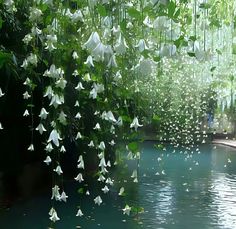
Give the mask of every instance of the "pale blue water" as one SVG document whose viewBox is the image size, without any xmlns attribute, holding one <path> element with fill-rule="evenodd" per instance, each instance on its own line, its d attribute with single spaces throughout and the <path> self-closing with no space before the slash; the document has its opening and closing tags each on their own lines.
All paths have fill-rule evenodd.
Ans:
<svg viewBox="0 0 236 229">
<path fill-rule="evenodd" d="M 103 194 L 101 195 L 104 201 L 103 205 L 99 207 L 94 205 L 93 199 L 93 195 L 81 200 L 76 192 L 76 185 L 72 183 L 67 183 L 65 189 L 69 196 L 68 203 L 60 203 L 56 206 L 58 214 L 61 219 L 55 226 L 56 229 L 72 229 L 79 225 L 83 228 L 88 229 L 135 229 L 139 228 L 162 229 L 232 229 L 236 228 L 236 150 L 228 147 L 218 146 L 214 150 L 212 145 L 205 145 L 200 147 L 201 154 L 194 153 L 192 158 L 187 158 L 186 154 L 178 152 L 172 153 L 173 148 L 167 146 L 167 151 L 158 151 L 153 148 L 153 143 L 144 143 L 142 146 L 143 150 L 141 158 L 139 172 L 140 176 L 138 184 L 123 182 L 123 178 L 131 180 L 130 176 L 135 165 L 135 162 L 129 162 L 129 168 L 114 171 L 114 177 L 120 180 L 119 184 L 115 186 L 107 196 Z M 50 208 L 50 201 L 51 193 L 47 193 L 25 202 L 20 202 L 0 216 L 0 229 L 46 229 L 50 224 L 48 217 L 48 212 Z M 144 208 L 144 213 L 140 214 L 137 221 L 134 216 L 127 217 L 123 215 L 121 210 L 125 204 L 140 206 Z M 117 189 L 123 185 L 129 194 L 125 198 L 117 197 Z M 75 217 L 77 204 L 81 206 L 85 216 L 81 218 Z M 162 160 L 158 162 L 157 157 L 161 157 Z M 96 186 L 93 191 L 98 194 Z M 161 175 L 155 175 L 158 170 Z M 231 163 L 227 162 L 230 157 Z M 164 169 L 165 175 L 161 174 Z M 199 165 L 195 165 L 197 161 Z"/>
</svg>

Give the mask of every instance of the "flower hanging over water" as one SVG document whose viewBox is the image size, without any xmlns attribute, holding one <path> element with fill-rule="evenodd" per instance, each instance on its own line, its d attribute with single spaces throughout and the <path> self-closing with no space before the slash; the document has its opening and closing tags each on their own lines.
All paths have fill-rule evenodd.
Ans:
<svg viewBox="0 0 236 229">
<path fill-rule="evenodd" d="M 142 127 L 144 125 L 139 124 L 138 118 L 136 117 L 132 120 L 134 121 L 130 124 L 130 128 L 134 128 L 135 130 L 136 132 L 138 128 L 138 127 Z"/>
<path fill-rule="evenodd" d="M 54 171 L 59 175 L 61 175 L 63 172 L 59 164 L 56 168 L 57 169 L 52 170 Z"/>
<path fill-rule="evenodd" d="M 95 204 L 99 205 L 100 206 L 102 202 L 102 200 L 100 196 L 97 196 L 94 200 Z"/>
<path fill-rule="evenodd" d="M 62 138 L 60 138 L 60 136 L 58 132 L 56 131 L 58 130 L 53 129 L 50 134 L 48 141 L 49 142 L 51 142 L 52 141 L 58 148 L 59 144 L 59 140 L 62 140 Z"/>
<path fill-rule="evenodd" d="M 123 214 L 130 215 L 131 207 L 128 205 L 127 204 L 123 210 L 122 208 Z"/>
<path fill-rule="evenodd" d="M 53 221 L 54 223 L 59 220 L 60 220 L 60 219 L 57 214 L 56 210 L 53 208 L 52 208 L 49 213 L 50 217 L 51 215 L 50 220 Z"/>
<path fill-rule="evenodd" d="M 48 166 L 52 161 L 50 156 L 47 156 L 45 160 L 44 161 Z"/>
<path fill-rule="evenodd" d="M 83 211 L 82 213 L 81 209 L 78 209 L 76 216 L 78 217 L 82 217 L 83 215 Z"/>
</svg>

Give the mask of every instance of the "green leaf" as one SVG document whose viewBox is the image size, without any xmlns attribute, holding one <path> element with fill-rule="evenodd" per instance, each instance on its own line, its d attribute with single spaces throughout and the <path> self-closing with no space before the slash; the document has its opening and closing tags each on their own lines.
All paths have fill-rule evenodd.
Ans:
<svg viewBox="0 0 236 229">
<path fill-rule="evenodd" d="M 199 8 L 204 9 L 208 9 L 212 6 L 208 3 L 201 3 L 199 6 Z"/>
<path fill-rule="evenodd" d="M 3 22 L 4 22 L 2 18 L 0 16 L 0 30 L 2 28 Z"/>
<path fill-rule="evenodd" d="M 195 53 L 193 52 L 188 52 L 188 55 L 191 57 L 196 57 Z"/>
<path fill-rule="evenodd" d="M 138 143 L 136 142 L 132 142 L 128 144 L 129 151 L 130 150 L 133 152 L 137 152 L 139 147 L 138 148 Z"/>
<path fill-rule="evenodd" d="M 153 121 L 158 122 L 162 119 L 157 115 L 153 115 L 153 119 L 152 117 Z"/>
<path fill-rule="evenodd" d="M 76 191 L 80 194 L 83 194 L 84 192 L 84 188 L 80 188 Z"/>
<path fill-rule="evenodd" d="M 168 15 L 171 19 L 173 17 L 175 12 L 176 6 L 176 5 L 172 0 L 170 3 L 169 1 L 168 8 Z"/>
<path fill-rule="evenodd" d="M 107 14 L 105 6 L 102 5 L 98 5 L 97 8 L 99 14 L 104 17 L 108 15 Z"/>
<path fill-rule="evenodd" d="M 215 66 L 211 68 L 210 71 L 212 72 L 217 68 Z"/>
<path fill-rule="evenodd" d="M 127 11 L 130 16 L 136 19 L 140 19 L 141 18 L 141 14 L 140 11 L 139 11 L 133 7 L 131 9 L 130 7 Z"/>
</svg>

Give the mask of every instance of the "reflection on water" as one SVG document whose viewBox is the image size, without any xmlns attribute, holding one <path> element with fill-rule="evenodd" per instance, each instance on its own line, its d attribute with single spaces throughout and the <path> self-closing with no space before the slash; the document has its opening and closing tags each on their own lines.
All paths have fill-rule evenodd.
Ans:
<svg viewBox="0 0 236 229">
<path fill-rule="evenodd" d="M 55 229 L 69 229 L 74 228 L 79 224 L 83 228 L 94 229 L 98 228 L 105 229 L 135 229 L 139 228 L 162 229 L 232 229 L 236 228 L 236 150 L 218 145 L 215 150 L 212 145 L 205 145 L 200 148 L 201 153 L 188 154 L 183 151 L 182 153 L 178 152 L 172 153 L 173 149 L 167 146 L 167 151 L 158 152 L 151 143 L 144 143 L 140 164 L 138 171 L 140 175 L 138 184 L 132 183 L 130 176 L 136 167 L 136 162 L 129 162 L 129 167 L 125 169 L 118 168 L 113 175 L 115 179 L 119 179 L 119 185 L 112 189 L 108 196 L 103 195 L 104 204 L 100 207 L 94 206 L 93 200 L 93 196 L 80 200 L 76 192 L 76 187 L 72 184 L 68 184 L 67 192 L 70 197 L 67 204 L 58 204 L 58 212 L 62 219 L 57 225 Z M 48 194 L 22 204 L 18 204 L 7 213 L 0 217 L 0 228 L 6 229 L 19 228 L 29 228 L 40 229 L 47 228 L 48 224 L 48 219 L 47 212 L 49 208 L 49 201 L 50 197 Z M 135 220 L 122 214 L 122 209 L 126 203 L 132 206 L 140 206 L 144 208 L 144 213 L 140 214 L 139 221 Z M 86 216 L 80 219 L 74 217 L 77 204 L 81 206 Z M 125 198 L 117 197 L 117 192 L 124 185 L 127 195 Z M 97 191 L 97 186 L 93 188 Z M 34 222 L 38 222 L 37 226 Z M 124 181 L 126 178 L 128 182 Z"/>
</svg>

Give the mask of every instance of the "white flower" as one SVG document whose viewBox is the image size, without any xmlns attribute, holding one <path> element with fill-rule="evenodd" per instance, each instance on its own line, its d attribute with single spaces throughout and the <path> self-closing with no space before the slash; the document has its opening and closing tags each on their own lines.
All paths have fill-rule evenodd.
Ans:
<svg viewBox="0 0 236 229">
<path fill-rule="evenodd" d="M 135 47 L 137 47 L 141 53 L 142 52 L 145 50 L 148 50 L 148 45 L 147 47 L 146 43 L 144 39 L 140 39 L 138 43 Z"/>
<path fill-rule="evenodd" d="M 100 206 L 100 205 L 102 202 L 102 200 L 100 196 L 97 196 L 94 200 L 95 204 L 96 204 Z"/>
<path fill-rule="evenodd" d="M 100 130 L 101 128 L 99 123 L 97 123 L 93 129 L 96 130 Z"/>
<path fill-rule="evenodd" d="M 50 211 L 51 216 L 50 219 L 52 221 L 55 223 L 57 221 L 61 219 L 57 216 L 57 213 L 54 208 L 53 211 Z"/>
<path fill-rule="evenodd" d="M 40 112 L 39 118 L 40 117 L 42 119 L 46 119 L 48 114 L 49 114 L 46 110 L 45 108 L 42 108 Z"/>
<path fill-rule="evenodd" d="M 86 73 L 83 78 L 83 80 L 87 82 L 91 81 L 90 74 L 88 73 Z"/>
<path fill-rule="evenodd" d="M 57 79 L 61 77 L 63 77 L 64 73 L 64 71 L 60 68 L 57 69 L 55 65 L 53 64 L 52 64 L 49 69 L 50 70 L 46 70 L 43 75 L 44 76 L 46 76 L 52 78 L 57 78 Z"/>
<path fill-rule="evenodd" d="M 79 101 L 77 99 L 74 106 L 76 107 L 79 107 Z"/>
<path fill-rule="evenodd" d="M 22 41 L 27 45 L 29 44 L 29 42 L 34 38 L 30 35 L 32 34 L 29 34 L 25 35 L 25 36 Z"/>
<path fill-rule="evenodd" d="M 0 90 L 0 98 L 4 96 L 5 94 L 4 92 L 3 94 L 1 87 Z"/>
<path fill-rule="evenodd" d="M 78 163 L 77 167 L 79 169 L 81 168 L 84 169 L 84 162 L 83 157 L 84 156 L 80 155 L 78 161 L 79 165 Z"/>
<path fill-rule="evenodd" d="M 116 123 L 117 126 L 122 126 L 123 124 L 123 120 L 121 116 L 120 115 Z"/>
<path fill-rule="evenodd" d="M 118 195 L 121 196 L 123 195 L 125 190 L 124 187 L 121 187 L 119 191 Z"/>
<path fill-rule="evenodd" d="M 24 100 L 25 99 L 29 99 L 31 96 L 28 92 L 27 90 L 23 95 Z"/>
<path fill-rule="evenodd" d="M 50 156 L 47 156 L 45 160 L 44 161 L 48 166 L 52 161 Z"/>
<path fill-rule="evenodd" d="M 116 58 L 114 53 L 110 58 L 110 59 L 107 65 L 108 68 L 117 67 Z"/>
<path fill-rule="evenodd" d="M 57 169 L 52 170 L 54 171 L 59 175 L 61 175 L 63 172 L 59 164 L 56 168 Z"/>
<path fill-rule="evenodd" d="M 75 117 L 75 118 L 80 119 L 82 118 L 80 117 L 82 117 L 80 113 L 78 112 Z"/>
<path fill-rule="evenodd" d="M 31 32 L 33 35 L 37 35 L 37 36 L 41 34 L 42 34 L 42 30 L 40 30 L 37 26 L 33 26 L 35 27 L 32 27 Z"/>
<path fill-rule="evenodd" d="M 98 181 L 103 182 L 107 179 L 101 174 L 100 175 L 98 179 Z"/>
<path fill-rule="evenodd" d="M 38 60 L 37 56 L 36 55 L 31 53 L 27 58 L 27 62 L 35 66 L 37 66 Z"/>
<path fill-rule="evenodd" d="M 65 104 L 64 103 L 64 96 L 62 95 L 54 94 L 51 99 L 49 106 L 53 105 L 56 109 L 59 105 Z"/>
<path fill-rule="evenodd" d="M 101 189 L 105 194 L 109 192 L 109 188 L 105 185 L 104 188 Z"/>
<path fill-rule="evenodd" d="M 51 199 L 54 199 L 55 197 L 55 200 L 59 201 L 58 200 L 60 201 L 60 195 L 59 191 L 60 189 L 58 185 L 55 185 L 52 189 L 52 195 Z"/>
<path fill-rule="evenodd" d="M 93 143 L 92 139 L 88 145 L 90 147 L 94 147 L 94 141 Z"/>
<path fill-rule="evenodd" d="M 90 54 L 87 58 L 87 60 L 83 63 L 90 67 L 92 67 L 90 66 L 94 67 L 93 59 L 91 55 Z"/>
<path fill-rule="evenodd" d="M 106 115 L 106 120 L 110 121 L 111 122 L 116 123 L 117 121 L 114 116 L 112 112 L 110 111 L 108 111 Z"/>
<path fill-rule="evenodd" d="M 121 55 L 125 53 L 127 48 L 128 48 L 128 47 L 125 40 L 121 35 L 121 33 L 118 39 L 117 43 L 116 43 L 114 48 L 117 54 L 121 54 Z"/>
<path fill-rule="evenodd" d="M 62 110 L 59 115 L 58 120 L 61 124 L 66 125 L 67 121 L 66 123 L 66 118 L 67 116 Z"/>
<path fill-rule="evenodd" d="M 84 47 L 85 47 L 89 50 L 91 51 L 96 48 L 96 47 L 100 42 L 100 38 L 97 32 L 92 32 L 92 34 L 90 36 L 88 40 L 84 45 Z"/>
<path fill-rule="evenodd" d="M 96 47 L 96 48 L 92 50 L 92 54 L 94 58 L 95 61 L 104 61 L 104 54 L 106 51 L 106 46 L 100 42 Z"/>
<path fill-rule="evenodd" d="M 48 97 L 49 99 L 53 98 L 51 97 L 54 96 L 54 92 L 51 86 L 48 86 L 46 89 L 46 91 L 44 95 L 44 97 Z"/>
<path fill-rule="evenodd" d="M 80 172 L 77 176 L 78 177 L 73 178 L 80 183 L 84 181 L 83 176 Z"/>
<path fill-rule="evenodd" d="M 75 89 L 79 91 L 85 89 L 80 81 L 75 88 Z"/>
<path fill-rule="evenodd" d="M 112 180 L 109 176 L 106 181 L 106 184 L 108 184 L 112 186 L 114 182 Z"/>
<path fill-rule="evenodd" d="M 52 36 L 51 34 L 46 36 L 47 38 L 47 42 L 44 44 L 46 45 L 45 49 L 50 51 L 50 52 L 56 49 L 55 45 L 57 42 L 57 36 L 55 34 L 53 35 Z"/>
<path fill-rule="evenodd" d="M 50 134 L 48 141 L 49 142 L 51 142 L 52 141 L 58 148 L 59 144 L 59 140 L 63 140 L 60 138 L 59 132 L 58 134 L 57 130 L 53 129 Z"/>
<path fill-rule="evenodd" d="M 104 141 L 101 141 L 98 147 L 100 149 L 103 151 L 104 151 L 106 147 L 105 148 L 105 144 Z"/>
<path fill-rule="evenodd" d="M 103 158 L 101 158 L 99 165 L 99 167 L 106 167 L 107 166 L 105 160 L 104 156 Z"/>
<path fill-rule="evenodd" d="M 60 77 L 55 83 L 56 87 L 63 89 L 66 87 L 67 81 L 62 77 Z"/>
<path fill-rule="evenodd" d="M 26 109 L 23 114 L 24 117 L 29 116 L 29 111 Z"/>
<path fill-rule="evenodd" d="M 34 151 L 34 146 L 35 145 L 31 144 L 30 145 L 28 148 L 29 151 Z"/>
<path fill-rule="evenodd" d="M 45 148 L 45 151 L 50 152 L 53 150 L 52 144 L 50 143 L 49 142 Z"/>
<path fill-rule="evenodd" d="M 108 143 L 112 146 L 114 146 L 115 145 L 115 141 L 113 140 L 112 140 Z"/>
<path fill-rule="evenodd" d="M 37 8 L 30 8 L 30 12 L 29 19 L 31 21 L 37 21 L 42 15 L 43 14 L 41 10 Z"/>
<path fill-rule="evenodd" d="M 71 74 L 76 77 L 77 76 L 79 75 L 78 70 L 73 70 L 75 71 Z"/>
<path fill-rule="evenodd" d="M 68 197 L 64 191 L 61 193 L 60 200 L 61 200 L 65 202 L 66 202 Z"/>
<path fill-rule="evenodd" d="M 73 15 L 72 13 L 71 19 L 73 22 L 77 22 L 79 19 L 82 23 L 83 21 L 83 17 L 82 13 L 79 9 L 75 11 Z"/>
<path fill-rule="evenodd" d="M 135 130 L 136 132 L 138 127 L 142 127 L 144 125 L 139 124 L 138 118 L 136 117 L 132 120 L 134 121 L 130 124 L 130 128 L 134 128 Z"/>
<path fill-rule="evenodd" d="M 72 55 L 73 59 L 75 60 L 79 58 L 77 52 L 75 50 Z"/>
<path fill-rule="evenodd" d="M 0 123 L 0 130 L 3 130 L 4 129 L 2 125 L 2 123 Z"/>
<path fill-rule="evenodd" d="M 63 144 L 60 149 L 60 152 L 64 152 L 62 153 L 66 152 L 66 150 Z"/>
<path fill-rule="evenodd" d="M 82 136 L 80 132 L 78 132 L 75 139 L 77 140 L 78 139 L 82 139 Z"/>
<path fill-rule="evenodd" d="M 37 132 L 38 130 L 41 135 L 44 134 L 42 133 L 46 131 L 46 130 L 43 125 L 43 124 L 40 123 L 36 128 Z"/>
<path fill-rule="evenodd" d="M 153 25 L 149 16 L 146 16 L 143 22 L 143 24 L 150 28 L 153 28 Z"/>
<path fill-rule="evenodd" d="M 76 216 L 81 217 L 83 216 L 83 214 L 81 210 L 82 209 L 78 209 Z"/>
<path fill-rule="evenodd" d="M 129 215 L 131 210 L 131 207 L 128 206 L 130 205 L 126 205 L 124 209 L 122 209 L 123 213 L 124 214 L 125 214 Z"/>
</svg>

